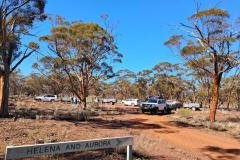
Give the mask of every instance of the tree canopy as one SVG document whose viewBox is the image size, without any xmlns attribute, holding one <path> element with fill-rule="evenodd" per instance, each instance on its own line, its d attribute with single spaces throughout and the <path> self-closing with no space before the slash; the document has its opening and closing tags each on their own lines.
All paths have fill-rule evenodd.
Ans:
<svg viewBox="0 0 240 160">
<path fill-rule="evenodd" d="M 239 30 L 237 30 L 230 24 L 229 19 L 230 15 L 227 11 L 217 8 L 210 8 L 210 9 L 199 11 L 190 16 L 189 20 L 190 24 L 180 24 L 180 29 L 184 31 L 183 35 L 176 35 L 171 37 L 165 44 L 170 47 L 180 47 L 180 53 L 182 57 L 186 60 L 186 64 L 193 70 L 201 70 L 197 73 L 203 73 L 210 77 L 211 77 L 212 88 L 211 103 L 211 109 L 210 118 L 213 122 L 215 119 L 216 110 L 218 103 L 219 92 L 220 84 L 223 74 L 228 72 L 232 69 L 240 65 L 239 58 L 239 48 L 235 48 L 239 43 Z"/>
<path fill-rule="evenodd" d="M 48 42 L 48 46 L 50 50 L 56 56 L 50 57 L 43 57 L 49 61 L 54 62 L 53 68 L 57 68 L 62 71 L 67 75 L 73 93 L 81 99 L 85 109 L 87 104 L 85 104 L 89 89 L 94 84 L 95 80 L 105 77 L 108 78 L 114 76 L 114 72 L 111 64 L 115 62 L 121 62 L 122 54 L 117 51 L 117 47 L 114 41 L 114 37 L 99 25 L 94 23 L 85 23 L 82 22 L 78 23 L 64 23 L 52 28 L 50 35 L 44 36 L 40 40 Z"/>
</svg>

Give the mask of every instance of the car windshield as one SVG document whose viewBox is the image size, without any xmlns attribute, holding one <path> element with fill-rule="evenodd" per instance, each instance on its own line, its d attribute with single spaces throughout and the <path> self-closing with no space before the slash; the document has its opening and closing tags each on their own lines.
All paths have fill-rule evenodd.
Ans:
<svg viewBox="0 0 240 160">
<path fill-rule="evenodd" d="M 149 99 L 148 102 L 151 103 L 157 103 L 157 100 L 153 99 Z"/>
<path fill-rule="evenodd" d="M 159 102 L 160 103 L 165 103 L 165 100 L 164 99 L 160 99 Z"/>
</svg>

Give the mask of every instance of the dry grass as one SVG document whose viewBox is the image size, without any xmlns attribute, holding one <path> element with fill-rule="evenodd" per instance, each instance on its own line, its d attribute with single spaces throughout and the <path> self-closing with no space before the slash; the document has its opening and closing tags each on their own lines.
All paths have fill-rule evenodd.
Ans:
<svg viewBox="0 0 240 160">
<path fill-rule="evenodd" d="M 177 134 L 184 128 L 180 128 L 176 132 L 177 128 L 171 129 L 173 127 L 168 124 L 165 118 L 169 119 L 168 116 L 176 116 L 176 118 L 185 120 L 188 123 L 196 124 L 197 123 L 207 123 L 207 112 L 203 111 L 199 112 L 194 112 L 190 110 L 186 111 L 184 110 L 178 114 L 166 115 L 147 115 L 139 114 L 138 108 L 117 105 L 113 106 L 109 105 L 101 108 L 97 107 L 96 108 L 98 115 L 91 117 L 89 121 L 71 120 L 58 118 L 63 111 L 69 113 L 75 109 L 76 107 L 71 104 L 66 104 L 58 102 L 54 103 L 45 103 L 30 101 L 26 102 L 18 102 L 15 108 L 19 110 L 22 110 L 27 113 L 31 111 L 33 115 L 36 111 L 41 111 L 40 113 L 44 111 L 53 111 L 55 117 L 51 119 L 45 119 L 45 114 L 36 114 L 36 118 L 31 119 L 31 118 L 22 117 L 10 119 L 0 119 L 0 160 L 7 145 L 18 145 L 40 143 L 65 141 L 91 139 L 107 137 L 116 137 L 130 135 L 134 136 L 134 146 L 133 144 L 134 159 L 143 160 L 149 159 L 176 160 L 181 159 L 196 160 L 198 155 L 192 155 L 192 152 L 188 150 L 185 151 L 171 143 L 169 143 L 162 135 L 172 135 Z M 72 160 L 77 159 L 106 159 L 118 160 L 125 159 L 125 149 L 117 149 L 113 150 L 109 150 L 88 152 L 79 152 L 70 155 L 66 154 L 49 157 L 38 158 L 40 159 L 54 159 L 63 160 L 68 159 Z M 218 122 L 227 120 L 226 121 L 227 127 L 236 129 L 235 123 L 238 123 L 238 115 L 231 114 L 231 117 L 218 114 Z M 230 119 L 232 123 L 227 123 Z M 238 131 L 230 130 L 237 133 Z M 15 110 L 14 107 L 11 108 Z"/>
<path fill-rule="evenodd" d="M 1 129 L 0 127 L 0 160 L 3 155 L 6 146 L 13 145 L 36 144 L 41 143 L 45 143 L 65 141 L 87 139 L 100 138 L 105 137 L 124 136 L 129 135 L 129 131 L 120 129 L 118 130 L 114 130 L 101 128 L 97 128 L 89 124 L 89 122 L 80 122 L 74 123 L 65 121 L 45 120 L 23 119 L 21 118 L 16 121 L 10 120 L 8 119 L 0 120 Z M 88 152 L 81 152 L 69 154 L 65 154 L 61 155 L 51 156 L 36 158 L 30 158 L 31 160 L 34 159 L 44 160 L 47 159 L 69 160 L 80 159 L 91 159 L 96 160 L 100 159 L 111 160 L 120 160 L 125 159 L 126 152 L 124 147 L 124 150 L 120 149 L 111 150 L 104 150 Z M 137 152 L 134 152 L 134 159 L 142 159 L 143 156 Z"/>
<path fill-rule="evenodd" d="M 207 110 L 198 111 L 194 111 L 183 109 L 179 109 L 181 110 L 178 110 L 176 115 L 172 116 L 175 120 L 183 123 L 188 124 L 192 126 L 198 126 L 196 127 L 202 126 L 203 128 L 207 128 L 216 131 L 226 132 L 232 135 L 237 138 L 240 138 L 240 112 L 236 111 L 222 111 L 218 110 L 217 113 L 216 118 L 216 122 L 212 123 L 210 122 L 208 117 L 209 111 Z"/>
<path fill-rule="evenodd" d="M 88 109 L 83 111 L 79 105 L 72 104 L 59 102 L 38 102 L 34 100 L 27 100 L 23 101 L 16 101 L 15 103 L 11 102 L 12 105 L 10 107 L 10 113 L 11 117 L 17 118 L 21 118 L 38 119 L 36 120 L 43 119 L 48 119 L 63 120 L 82 121 L 89 120 L 92 116 L 96 116 L 99 114 L 98 113 L 94 111 L 100 107 L 97 104 L 93 103 L 88 103 L 89 107 Z"/>
<path fill-rule="evenodd" d="M 192 116 L 192 111 L 189 109 L 183 108 L 179 108 L 181 109 L 178 109 L 176 113 L 181 117 L 187 118 Z"/>
<path fill-rule="evenodd" d="M 56 142 L 65 141 L 87 139 L 99 138 L 108 137 L 121 136 L 129 135 L 129 131 L 124 129 L 116 129 L 112 130 L 111 128 L 107 129 L 94 125 L 94 122 L 86 122 L 81 120 L 90 120 L 98 115 L 95 111 L 97 108 L 102 115 L 101 118 L 108 117 L 108 119 L 115 115 L 122 114 L 118 109 L 114 110 L 99 110 L 98 106 L 90 110 L 84 111 L 84 112 L 75 105 L 58 102 L 53 103 L 49 102 L 38 102 L 31 100 L 26 100 L 28 101 L 16 102 L 11 108 L 11 113 L 13 117 L 12 119 L 0 119 L 0 160 L 4 155 L 5 147 L 9 145 L 17 145 L 32 144 Z M 50 159 L 66 160 L 83 159 L 92 159 L 96 160 L 100 159 L 107 160 L 120 160 L 125 159 L 125 150 L 119 149 L 114 150 L 107 150 L 75 153 L 70 155 L 68 154 L 59 155 L 42 157 L 38 158 L 28 158 L 31 159 L 37 159 L 41 160 Z M 142 155 L 137 152 L 134 152 L 134 159 L 138 159 L 140 160 L 144 159 Z"/>
</svg>

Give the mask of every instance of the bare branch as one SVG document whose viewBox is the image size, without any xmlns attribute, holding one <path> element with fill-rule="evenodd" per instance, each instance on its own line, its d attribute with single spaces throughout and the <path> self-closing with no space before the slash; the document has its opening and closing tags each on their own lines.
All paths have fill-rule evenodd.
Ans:
<svg viewBox="0 0 240 160">
<path fill-rule="evenodd" d="M 37 49 L 31 50 L 31 51 L 27 53 L 27 50 L 29 49 L 26 49 L 24 54 L 22 58 L 12 67 L 10 73 L 12 73 L 20 64 L 34 52 L 37 52 Z"/>
<path fill-rule="evenodd" d="M 16 10 L 20 8 L 30 2 L 30 0 L 27 0 L 25 1 L 17 6 L 16 6 L 6 13 L 6 17 Z"/>
</svg>

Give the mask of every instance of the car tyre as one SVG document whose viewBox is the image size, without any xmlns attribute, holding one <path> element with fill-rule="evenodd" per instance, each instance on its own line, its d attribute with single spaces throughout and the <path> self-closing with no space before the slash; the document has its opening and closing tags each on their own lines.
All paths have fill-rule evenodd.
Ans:
<svg viewBox="0 0 240 160">
<path fill-rule="evenodd" d="M 157 108 L 154 108 L 150 110 L 150 112 L 153 116 L 153 114 L 157 114 L 158 110 Z"/>
<path fill-rule="evenodd" d="M 164 114 L 168 114 L 171 113 L 171 109 L 170 108 L 166 108 L 165 106 L 164 110 Z"/>
</svg>

